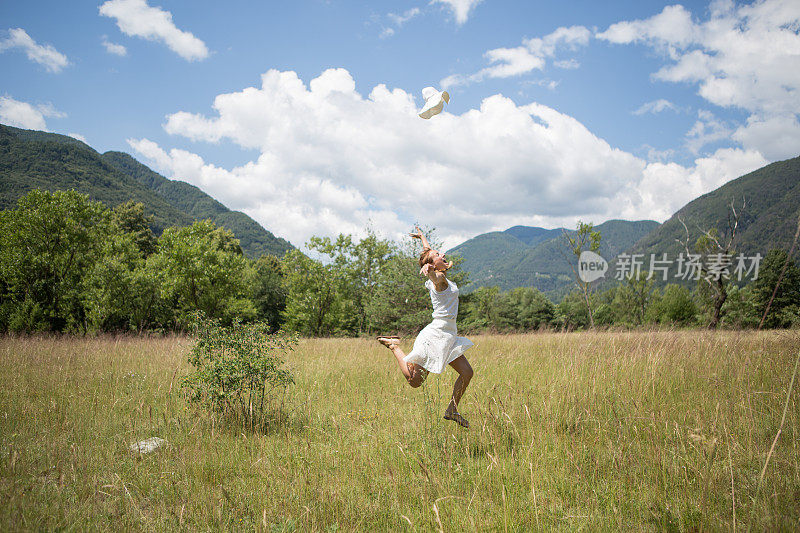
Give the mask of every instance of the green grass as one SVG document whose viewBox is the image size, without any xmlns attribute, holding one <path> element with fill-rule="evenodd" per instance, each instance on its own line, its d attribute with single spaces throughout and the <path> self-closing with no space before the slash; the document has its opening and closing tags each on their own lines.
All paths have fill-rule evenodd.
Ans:
<svg viewBox="0 0 800 533">
<path fill-rule="evenodd" d="M 184 338 L 144 339 L 0 338 L 0 530 L 144 530 L 391 531 L 673 530 L 734 530 L 760 530 L 796 530 L 800 525 L 799 385 L 794 387 L 782 431 L 767 468 L 757 502 L 756 491 L 767 454 L 779 428 L 800 339 L 797 332 L 644 331 L 471 337 L 476 344 L 467 354 L 476 374 L 460 407 L 473 426 L 467 431 L 440 419 L 456 374 L 431 375 L 423 389 L 407 387 L 389 351 L 368 339 L 304 339 L 289 361 L 297 379 L 284 401 L 286 417 L 266 434 L 254 434 L 188 407 L 179 392 L 190 341 Z M 165 437 L 169 446 L 139 458 L 126 449 L 132 442 L 153 436 Z"/>
</svg>

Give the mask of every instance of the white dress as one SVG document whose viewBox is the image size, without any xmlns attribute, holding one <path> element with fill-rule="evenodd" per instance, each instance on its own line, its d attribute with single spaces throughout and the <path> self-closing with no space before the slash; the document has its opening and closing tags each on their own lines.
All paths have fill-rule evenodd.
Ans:
<svg viewBox="0 0 800 533">
<path fill-rule="evenodd" d="M 424 285 L 429 289 L 433 307 L 432 322 L 421 331 L 415 340 L 412 351 L 404 357 L 405 362 L 418 364 L 430 372 L 440 374 L 448 364 L 460 356 L 474 344 L 469 339 L 457 335 L 456 319 L 458 311 L 458 301 L 459 289 L 453 281 L 447 279 L 448 287 L 443 291 L 437 291 L 432 281 L 428 279 Z"/>
</svg>

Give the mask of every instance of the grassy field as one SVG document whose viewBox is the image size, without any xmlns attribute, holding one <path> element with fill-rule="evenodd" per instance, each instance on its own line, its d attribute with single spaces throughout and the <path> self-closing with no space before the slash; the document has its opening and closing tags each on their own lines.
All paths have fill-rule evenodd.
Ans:
<svg viewBox="0 0 800 533">
<path fill-rule="evenodd" d="M 191 340 L 184 338 L 46 338 L 0 339 L 0 530 L 121 530 L 413 531 L 658 530 L 800 530 L 800 386 L 795 382 L 780 435 L 758 490 L 761 473 L 781 421 L 800 342 L 800 332 L 747 332 L 663 331 L 473 336 L 476 346 L 466 353 L 476 373 L 460 409 L 473 426 L 467 431 L 441 419 L 456 374 L 431 375 L 423 388 L 412 389 L 405 384 L 389 351 L 368 339 L 304 339 L 288 361 L 297 380 L 285 399 L 289 418 L 266 434 L 244 431 L 187 406 L 179 386 Z M 153 436 L 165 437 L 169 445 L 150 455 L 136 456 L 127 450 L 132 442 Z"/>
</svg>

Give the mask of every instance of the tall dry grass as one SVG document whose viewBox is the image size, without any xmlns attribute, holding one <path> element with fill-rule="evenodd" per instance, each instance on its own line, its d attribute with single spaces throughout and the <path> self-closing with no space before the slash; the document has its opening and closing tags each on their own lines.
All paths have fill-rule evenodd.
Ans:
<svg viewBox="0 0 800 533">
<path fill-rule="evenodd" d="M 285 404 L 291 407 L 282 422 L 266 434 L 255 434 L 186 407 L 178 389 L 190 341 L 184 338 L 142 339 L 8 338 L 0 340 L 0 526 L 5 530 L 107 530 L 111 529 L 321 531 L 582 530 L 790 530 L 800 528 L 799 402 L 796 388 L 785 404 L 800 339 L 797 332 L 644 331 L 472 337 L 476 346 L 466 353 L 476 373 L 460 407 L 473 426 L 467 431 L 441 419 L 456 374 L 431 375 L 422 389 L 408 388 L 388 350 L 367 339 L 307 339 L 289 359 L 297 380 Z M 152 436 L 165 437 L 169 446 L 142 458 L 128 452 L 129 443 Z M 779 428 L 786 404 L 786 417 L 760 488 L 756 490 L 768 453 Z"/>
</svg>

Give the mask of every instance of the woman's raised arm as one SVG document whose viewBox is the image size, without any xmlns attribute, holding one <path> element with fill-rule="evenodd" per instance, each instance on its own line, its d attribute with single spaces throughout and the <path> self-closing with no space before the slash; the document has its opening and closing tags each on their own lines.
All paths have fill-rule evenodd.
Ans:
<svg viewBox="0 0 800 533">
<path fill-rule="evenodd" d="M 420 239 L 423 247 L 423 251 L 425 249 L 429 249 L 431 248 L 425 236 L 422 232 L 419 227 L 415 227 L 415 232 L 410 234 L 411 237 Z"/>
</svg>

